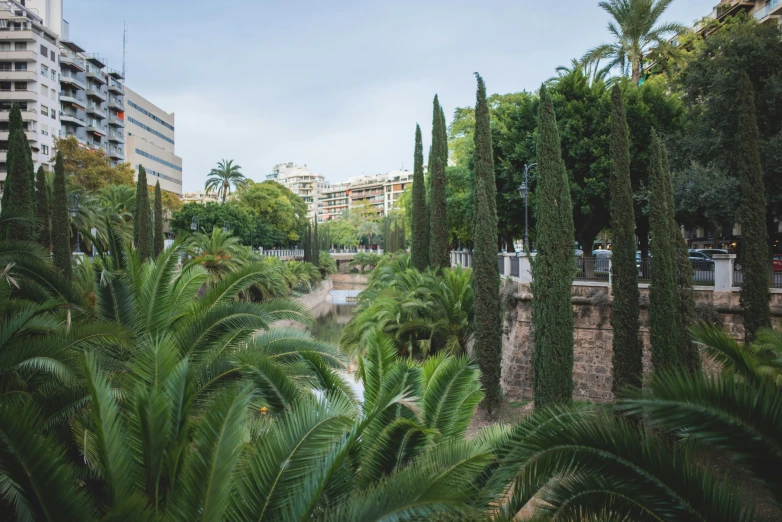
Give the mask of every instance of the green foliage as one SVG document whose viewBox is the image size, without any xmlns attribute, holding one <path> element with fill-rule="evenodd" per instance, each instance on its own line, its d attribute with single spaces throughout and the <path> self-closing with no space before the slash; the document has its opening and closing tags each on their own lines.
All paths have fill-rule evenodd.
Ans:
<svg viewBox="0 0 782 522">
<path fill-rule="evenodd" d="M 46 176 L 46 172 L 41 165 L 36 173 L 36 189 L 35 194 L 36 206 L 35 204 L 36 211 L 37 241 L 48 252 L 51 248 L 50 214 Z"/>
<path fill-rule="evenodd" d="M 500 378 L 501 348 L 501 333 L 499 296 L 500 280 L 497 262 L 497 223 L 496 190 L 491 130 L 491 123 L 484 82 L 480 75 L 476 74 L 478 84 L 477 89 L 475 116 L 476 122 L 474 136 L 474 163 L 473 176 L 474 214 L 473 229 L 474 251 L 473 278 L 475 321 L 474 348 L 477 361 L 481 370 L 481 381 L 486 394 L 486 406 L 490 414 L 501 400 Z"/>
<path fill-rule="evenodd" d="M 741 203 L 738 214 L 742 235 L 742 269 L 744 276 L 740 297 L 746 341 L 753 341 L 759 328 L 770 327 L 769 265 L 768 234 L 766 226 L 766 199 L 764 193 L 762 164 L 760 160 L 758 127 L 755 115 L 755 96 L 751 81 L 747 74 L 742 74 L 740 78 L 739 104 L 741 109 L 736 139 L 740 142 L 738 162 L 741 186 Z"/>
<path fill-rule="evenodd" d="M 426 187 L 423 170 L 423 147 L 420 126 L 416 124 L 414 162 L 414 174 L 412 192 L 412 220 L 411 224 L 412 230 L 411 258 L 414 267 L 421 271 L 425 270 L 429 263 L 429 234 Z"/>
<path fill-rule="evenodd" d="M 429 169 L 430 192 L 429 197 L 429 264 L 434 269 L 450 267 L 450 249 L 447 222 L 446 170 L 448 159 L 448 148 L 445 118 L 436 94 L 434 100 L 432 140 L 432 147 L 430 156 Z"/>
<path fill-rule="evenodd" d="M 151 213 L 149 202 L 146 173 L 143 166 L 139 166 L 136 189 L 135 208 L 133 217 L 134 229 L 133 242 L 141 259 L 145 261 L 153 257 L 153 233 Z"/>
<path fill-rule="evenodd" d="M 31 152 L 23 125 L 21 112 L 17 103 L 13 103 L 9 115 L 6 169 L 7 173 L 0 208 L 0 217 L 6 219 L 14 217 L 14 221 L 5 221 L 0 231 L 0 236 L 10 239 L 25 241 L 36 236 L 35 215 L 34 173 Z"/>
<path fill-rule="evenodd" d="M 754 109 L 758 134 L 757 139 L 767 204 L 776 215 L 782 213 L 782 104 L 779 93 L 782 86 L 782 28 L 776 23 L 759 24 L 753 17 L 744 15 L 730 18 L 716 25 L 706 39 L 699 35 L 688 48 L 693 50 L 675 84 L 683 93 L 683 100 L 688 110 L 687 127 L 677 151 L 680 169 L 694 160 L 703 165 L 710 165 L 731 176 L 739 178 L 744 166 L 743 151 L 745 143 L 737 138 L 745 108 L 742 103 L 742 75 L 748 75 L 754 91 Z M 769 233 L 776 233 L 776 229 L 769 223 Z"/>
<path fill-rule="evenodd" d="M 713 164 L 706 166 L 694 162 L 673 174 L 673 193 L 677 220 L 689 229 L 701 228 L 714 230 L 716 238 L 722 230 L 733 227 L 736 222 L 736 211 L 739 204 L 740 184 L 737 178 L 728 176 Z"/>
<path fill-rule="evenodd" d="M 55 160 L 53 188 L 52 221 L 52 249 L 54 265 L 68 281 L 72 276 L 70 238 L 71 234 L 64 168 L 61 156 L 59 152 Z"/>
<path fill-rule="evenodd" d="M 429 269 L 422 274 L 412 267 L 409 255 L 404 254 L 398 255 L 386 254 L 369 276 L 368 287 L 359 296 L 356 314 L 344 329 L 341 347 L 350 352 L 360 352 L 363 347 L 363 340 L 370 331 L 379 330 L 391 339 L 398 353 L 418 358 L 443 352 L 458 354 L 463 354 L 473 336 L 474 296 L 471 284 L 471 271 L 457 268 L 441 270 L 436 277 Z M 368 259 L 357 262 L 372 262 Z"/>
<path fill-rule="evenodd" d="M 274 181 L 266 181 L 262 183 L 255 183 L 248 181 L 238 193 L 238 199 L 239 205 L 251 211 L 261 223 L 277 231 L 281 237 L 275 244 L 282 244 L 286 241 L 298 241 L 302 232 L 308 221 L 307 215 L 308 211 L 306 202 L 287 188 Z M 270 244 L 263 244 L 263 246 L 273 246 Z"/>
<path fill-rule="evenodd" d="M 613 333 L 612 345 L 613 349 L 612 361 L 613 373 L 612 391 L 616 397 L 621 397 L 625 388 L 641 388 L 643 368 L 642 362 L 643 346 L 639 335 L 640 329 L 640 293 L 638 287 L 638 273 L 636 265 L 636 243 L 633 194 L 630 178 L 630 153 L 629 134 L 621 90 L 618 86 L 614 86 L 611 93 L 613 105 L 611 145 L 611 185 L 612 189 L 610 204 L 613 255 L 611 260 L 613 307 L 611 322 Z"/>
<path fill-rule="evenodd" d="M 200 229 L 207 233 L 211 233 L 214 228 L 222 229 L 226 221 L 228 221 L 233 234 L 241 239 L 243 243 L 255 247 L 259 246 L 254 240 L 257 231 L 256 226 L 258 222 L 253 216 L 249 210 L 232 202 L 228 202 L 224 204 L 210 203 L 203 205 L 196 203 L 188 203 L 183 205 L 180 211 L 174 213 L 170 222 L 171 229 L 179 236 L 185 236 L 191 233 L 190 227 L 193 217 L 197 216 Z M 273 244 L 262 246 L 272 246 Z"/>
<path fill-rule="evenodd" d="M 154 245 L 153 252 L 155 257 L 159 256 L 163 250 L 164 246 L 163 218 L 162 201 L 161 191 L 159 181 L 157 181 L 155 187 L 154 216 Z"/>
<path fill-rule="evenodd" d="M 573 212 L 565 166 L 562 157 L 560 140 L 552 101 L 546 87 L 542 86 L 540 92 L 541 99 L 539 120 L 540 126 L 538 137 L 538 184 L 536 190 L 537 248 L 538 252 L 533 265 L 533 303 L 534 339 L 535 345 L 533 355 L 535 406 L 539 408 L 554 404 L 567 404 L 573 399 L 573 314 L 571 300 L 571 287 L 575 272 Z"/>
<path fill-rule="evenodd" d="M 672 230 L 675 226 L 672 209 L 668 206 L 671 187 L 666 174 L 662 141 L 653 129 L 652 140 L 654 153 L 649 182 L 650 223 L 652 252 L 650 296 L 650 334 L 652 363 L 656 372 L 664 372 L 677 367 L 682 361 L 678 351 L 680 331 L 673 326 L 678 324 L 678 316 L 679 302 L 677 288 L 677 257 L 671 239 Z"/>
<path fill-rule="evenodd" d="M 320 251 L 319 254 L 317 266 L 321 273 L 322 278 L 324 278 L 331 274 L 337 273 L 337 265 L 335 260 L 328 251 Z"/>
<path fill-rule="evenodd" d="M 233 160 L 226 160 L 224 159 L 218 162 L 217 167 L 212 169 L 209 174 L 206 181 L 204 191 L 209 192 L 216 191 L 217 195 L 221 198 L 222 203 L 225 203 L 227 197 L 231 191 L 231 187 L 241 188 L 248 182 L 241 172 L 241 166 L 233 164 Z"/>
</svg>

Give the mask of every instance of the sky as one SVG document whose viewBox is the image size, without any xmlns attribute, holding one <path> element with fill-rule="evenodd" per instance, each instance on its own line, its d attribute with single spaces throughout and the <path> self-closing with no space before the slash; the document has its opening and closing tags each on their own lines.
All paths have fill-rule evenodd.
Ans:
<svg viewBox="0 0 782 522">
<path fill-rule="evenodd" d="M 262 182 L 275 164 L 289 161 L 305 165 L 334 183 L 355 176 L 412 167 L 415 123 L 421 124 L 426 151 L 431 130 L 433 96 L 437 92 L 449 123 L 455 107 L 475 105 L 475 71 L 483 75 L 489 94 L 535 90 L 555 73 L 556 66 L 566 65 L 592 47 L 610 41 L 606 28 L 609 19 L 596 0 L 350 0 L 64 0 L 64 17 L 70 24 L 70 38 L 86 49 L 108 58 L 110 68 L 122 69 L 123 22 L 127 24 L 126 85 L 176 117 L 176 153 L 183 158 L 184 191 L 202 190 L 207 174 L 221 158 L 236 160 L 247 177 Z M 689 25 L 709 13 L 718 0 L 674 0 L 663 19 Z"/>
</svg>

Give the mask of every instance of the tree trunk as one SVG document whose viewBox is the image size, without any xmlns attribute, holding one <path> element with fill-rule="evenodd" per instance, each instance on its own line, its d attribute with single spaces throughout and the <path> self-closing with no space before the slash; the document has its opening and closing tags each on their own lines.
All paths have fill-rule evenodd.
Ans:
<svg viewBox="0 0 782 522">
<path fill-rule="evenodd" d="M 593 252 L 594 241 L 597 235 L 590 233 L 579 234 L 576 239 L 581 246 L 583 251 L 582 260 L 583 274 L 585 278 L 590 279 L 595 277 L 595 264 Z"/>
</svg>

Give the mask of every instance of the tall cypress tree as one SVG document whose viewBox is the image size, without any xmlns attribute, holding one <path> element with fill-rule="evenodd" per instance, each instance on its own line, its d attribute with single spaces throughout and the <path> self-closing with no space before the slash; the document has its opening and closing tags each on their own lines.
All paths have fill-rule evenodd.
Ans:
<svg viewBox="0 0 782 522">
<path fill-rule="evenodd" d="M 412 266 L 420 271 L 424 271 L 429 264 L 429 252 L 428 221 L 426 199 L 426 188 L 423 170 L 423 150 L 420 126 L 416 124 L 414 160 L 414 171 L 412 193 L 412 233 L 411 262 Z"/>
<path fill-rule="evenodd" d="M 665 178 L 666 202 L 669 209 L 669 220 L 671 232 L 671 252 L 673 253 L 677 287 L 676 299 L 677 329 L 677 352 L 683 367 L 691 372 L 696 372 L 701 368 L 699 351 L 690 334 L 689 329 L 696 323 L 696 308 L 693 281 L 694 271 L 689 256 L 688 248 L 679 224 L 675 220 L 675 205 L 673 197 L 672 178 L 669 164 L 667 147 L 661 142 L 662 166 Z"/>
<path fill-rule="evenodd" d="M 139 258 L 143 261 L 150 259 L 153 253 L 152 244 L 152 237 L 151 216 L 146 173 L 143 166 L 139 166 L 136 193 L 136 197 L 134 217 L 134 242 Z"/>
<path fill-rule="evenodd" d="M 163 218 L 162 199 L 162 194 L 159 182 L 157 180 L 155 188 L 154 220 L 154 256 L 157 257 L 163 252 L 164 246 Z"/>
<path fill-rule="evenodd" d="M 439 102 L 437 95 L 435 95 L 434 102 L 432 140 L 432 147 L 430 156 L 429 173 L 431 190 L 429 206 L 430 210 L 430 233 L 429 237 L 430 241 L 429 259 L 430 265 L 433 269 L 446 268 L 450 266 L 450 260 L 446 208 L 446 182 L 445 171 L 447 163 L 447 138 L 444 114 Z"/>
<path fill-rule="evenodd" d="M 651 148 L 652 152 L 649 170 L 649 192 L 651 247 L 652 258 L 651 265 L 650 306 L 649 310 L 650 322 L 651 356 L 655 371 L 660 372 L 676 368 L 682 361 L 679 352 L 679 306 L 677 264 L 675 251 L 672 240 L 672 229 L 673 209 L 669 207 L 670 201 L 668 194 L 671 189 L 669 179 L 665 171 L 665 162 L 662 142 L 656 132 L 652 129 Z"/>
<path fill-rule="evenodd" d="M 499 296 L 500 280 L 497 259 L 497 241 L 496 186 L 489 110 L 484 82 L 480 75 L 476 73 L 477 83 L 474 141 L 474 215 L 473 219 L 474 253 L 473 276 L 474 306 L 474 349 L 476 358 L 481 371 L 481 382 L 485 391 L 485 405 L 490 414 L 501 401 L 500 377 L 501 373 L 501 330 Z"/>
<path fill-rule="evenodd" d="M 639 336 L 640 326 L 640 298 L 636 260 L 636 245 L 634 203 L 630 174 L 630 164 L 629 133 L 621 90 L 617 84 L 612 91 L 613 110 L 610 148 L 611 164 L 611 200 L 610 204 L 613 253 L 611 260 L 612 279 L 613 309 L 611 321 L 613 332 L 613 354 L 612 358 L 613 372 L 612 390 L 616 398 L 621 396 L 624 388 L 640 388 L 642 381 L 642 343 Z"/>
<path fill-rule="evenodd" d="M 538 150 L 538 182 L 536 190 L 537 246 L 538 251 L 533 266 L 533 293 L 534 347 L 533 358 L 535 407 L 570 403 L 573 394 L 574 326 L 571 291 L 575 270 L 574 228 L 572 206 L 568 178 L 561 151 L 561 143 L 550 94 L 544 84 L 540 91 Z"/>
<path fill-rule="evenodd" d="M 51 235 L 46 180 L 46 173 L 41 165 L 37 171 L 36 180 L 36 210 L 37 242 L 48 252 L 50 252 L 51 246 Z"/>
<path fill-rule="evenodd" d="M 55 160 L 53 186 L 52 223 L 52 246 L 54 266 L 61 272 L 66 279 L 71 280 L 72 274 L 70 236 L 70 224 L 64 168 L 61 152 L 57 151 Z"/>
<path fill-rule="evenodd" d="M 754 98 L 755 94 L 751 81 L 746 73 L 742 73 L 740 81 L 739 101 L 741 105 L 736 140 L 740 144 L 738 163 L 740 170 L 741 200 L 739 211 L 742 244 L 741 261 L 743 273 L 743 282 L 740 295 L 746 341 L 750 342 L 754 340 L 759 329 L 770 326 L 769 287 L 769 265 L 768 234 L 765 221 L 766 204 L 763 180 L 763 172 L 759 154 L 758 135 Z"/>
<path fill-rule="evenodd" d="M 0 215 L 3 218 L 16 218 L 3 224 L 2 237 L 18 240 L 29 240 L 36 237 L 35 216 L 34 177 L 31 151 L 25 133 L 20 109 L 17 103 L 13 103 L 9 116 L 9 129 L 8 148 L 6 164 L 7 175 L 4 184 Z"/>
</svg>

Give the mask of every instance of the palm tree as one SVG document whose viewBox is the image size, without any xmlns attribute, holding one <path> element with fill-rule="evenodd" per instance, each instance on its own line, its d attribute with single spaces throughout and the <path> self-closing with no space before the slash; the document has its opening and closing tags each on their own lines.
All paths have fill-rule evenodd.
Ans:
<svg viewBox="0 0 782 522">
<path fill-rule="evenodd" d="M 221 197 L 223 203 L 225 203 L 226 197 L 230 194 L 232 185 L 238 189 L 245 185 L 247 181 L 245 177 L 241 172 L 241 166 L 233 164 L 233 160 L 224 160 L 218 161 L 218 166 L 211 170 L 205 184 L 205 191 L 208 192 L 216 191 L 218 196 Z"/>
<path fill-rule="evenodd" d="M 376 221 L 367 220 L 361 222 L 358 226 L 358 233 L 359 237 L 367 237 L 368 243 L 367 242 L 368 247 L 371 247 L 371 239 L 372 235 L 377 235 L 379 232 L 379 227 Z"/>
<path fill-rule="evenodd" d="M 217 279 L 221 276 L 246 264 L 247 259 L 241 255 L 243 251 L 240 238 L 215 226 L 209 234 L 200 232 L 192 236 L 188 243 L 187 253 L 193 257 L 193 261 L 203 267 Z"/>
<path fill-rule="evenodd" d="M 613 19 L 608 25 L 608 30 L 614 38 L 614 43 L 604 44 L 589 50 L 581 60 L 582 64 L 595 64 L 602 60 L 607 60 L 606 71 L 618 66 L 622 74 L 630 76 L 634 85 L 638 85 L 643 72 L 642 67 L 643 58 L 651 48 L 661 45 L 671 36 L 684 30 L 685 27 L 677 23 L 658 23 L 662 15 L 673 0 L 608 0 L 599 2 L 599 6 L 609 13 Z"/>
</svg>

